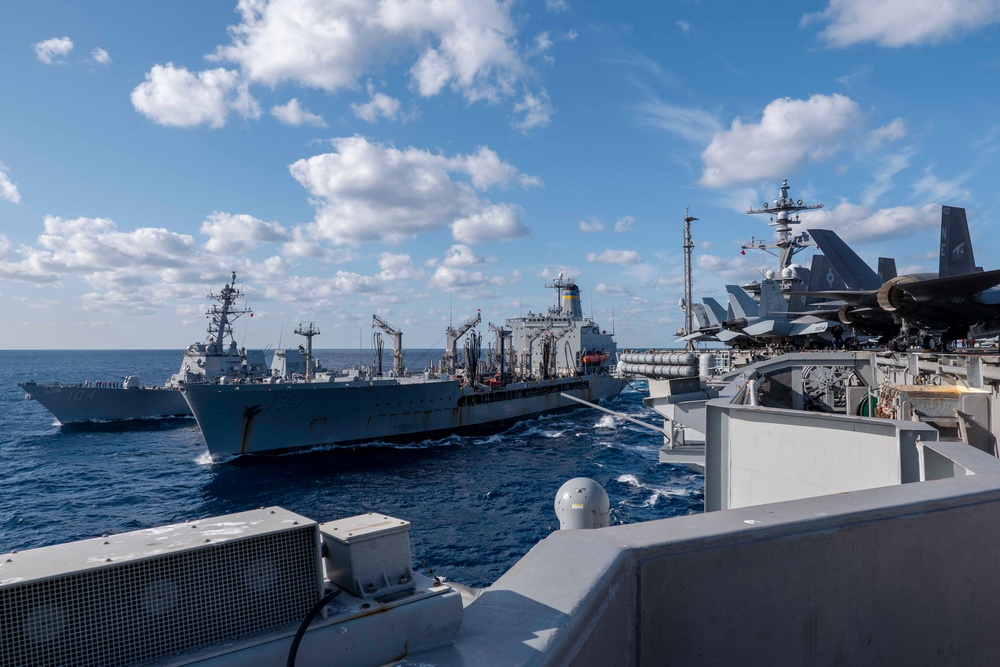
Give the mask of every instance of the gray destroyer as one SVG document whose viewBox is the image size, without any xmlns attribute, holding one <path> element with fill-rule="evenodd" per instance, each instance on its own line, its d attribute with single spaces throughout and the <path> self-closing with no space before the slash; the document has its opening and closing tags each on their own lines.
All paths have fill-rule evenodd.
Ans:
<svg viewBox="0 0 1000 667">
<path fill-rule="evenodd" d="M 481 336 L 473 332 L 466 341 L 465 368 L 457 369 L 455 348 L 458 338 L 481 320 L 478 316 L 456 330 L 448 329 L 448 347 L 440 368 L 433 367 L 416 376 L 405 373 L 400 334 L 376 316 L 373 324 L 394 337 L 393 371 L 382 376 L 380 356 L 375 368 L 352 369 L 337 375 L 329 373 L 307 374 L 305 378 L 254 380 L 233 384 L 185 382 L 181 390 L 199 424 L 211 454 L 235 455 L 374 441 L 411 442 L 463 434 L 497 432 L 520 420 L 579 406 L 573 398 L 591 402 L 617 395 L 628 381 L 611 373 L 616 347 L 614 337 L 582 314 L 579 286 L 560 277 L 548 286 L 557 290 L 559 303 L 545 314 L 531 314 L 506 320 L 506 327 L 490 326 L 497 338 L 496 348 L 481 362 L 478 351 Z"/>
<path fill-rule="evenodd" d="M 122 382 L 89 381 L 81 384 L 39 384 L 31 380 L 17 385 L 26 392 L 26 398 L 38 401 L 62 424 L 191 416 L 191 412 L 178 389 L 182 382 L 228 382 L 238 378 L 261 377 L 267 373 L 264 351 L 239 349 L 233 336 L 232 324 L 238 317 L 252 311 L 236 308 L 236 301 L 242 297 L 242 292 L 236 285 L 235 271 L 230 282 L 217 294 L 208 294 L 216 302 L 206 313 L 209 321 L 207 341 L 193 343 L 184 352 L 180 367 L 162 386 L 142 386 L 138 375 L 126 376 Z"/>
</svg>

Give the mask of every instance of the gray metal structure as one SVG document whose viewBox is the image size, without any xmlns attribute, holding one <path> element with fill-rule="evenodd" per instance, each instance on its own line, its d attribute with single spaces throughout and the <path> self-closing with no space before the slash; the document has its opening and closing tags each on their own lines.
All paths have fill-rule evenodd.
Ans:
<svg viewBox="0 0 1000 667">
<path fill-rule="evenodd" d="M 558 305 L 542 316 L 533 314 L 507 320 L 516 362 L 507 377 L 498 378 L 492 367 L 461 376 L 429 371 L 413 376 L 397 371 L 393 377 L 377 377 L 365 369 L 355 369 L 340 375 L 320 374 L 310 383 L 291 380 L 249 381 L 235 385 L 188 383 L 181 389 L 199 424 L 211 454 L 252 454 L 280 450 L 374 441 L 411 442 L 457 434 L 497 432 L 522 419 L 578 406 L 563 393 L 592 402 L 617 395 L 628 381 L 612 374 L 616 346 L 612 335 L 602 331 L 594 321 L 582 315 L 578 286 L 559 277 L 550 287 L 557 289 Z M 401 362 L 402 350 L 397 346 L 393 356 Z"/>
<path fill-rule="evenodd" d="M 11 554 L 0 562 L 0 665 L 7 667 L 38 667 L 42 665 L 183 665 L 269 667 L 279 664 L 383 665 L 453 641 L 463 613 L 461 593 L 440 582 L 412 572 L 407 522 L 384 515 L 369 514 L 320 524 L 277 506 Z"/>
<path fill-rule="evenodd" d="M 761 240 L 752 239 L 749 243 L 741 245 L 743 249 L 756 249 L 765 251 L 778 250 L 779 270 L 789 267 L 795 254 L 812 245 L 808 234 L 793 235 L 792 226 L 801 222 L 797 213 L 804 210 L 814 210 L 822 208 L 824 204 L 806 204 L 800 199 L 796 201 L 789 196 L 788 180 L 784 178 L 778 197 L 771 202 L 764 202 L 760 209 L 751 208 L 745 212 L 751 214 L 763 214 L 771 216 L 769 224 L 775 228 L 775 239 L 771 244 Z"/>
</svg>

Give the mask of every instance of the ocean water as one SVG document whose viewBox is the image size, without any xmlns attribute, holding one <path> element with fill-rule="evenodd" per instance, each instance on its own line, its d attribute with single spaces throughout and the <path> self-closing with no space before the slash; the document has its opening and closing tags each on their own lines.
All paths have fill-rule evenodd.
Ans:
<svg viewBox="0 0 1000 667">
<path fill-rule="evenodd" d="M 703 478 L 686 468 L 657 464 L 660 435 L 591 408 L 522 422 L 504 433 L 487 437 L 456 437 L 404 446 L 379 444 L 317 449 L 274 456 L 212 460 L 194 419 L 157 420 L 130 425 L 63 427 L 36 401 L 27 401 L 15 383 L 31 379 L 40 382 L 116 381 L 129 374 L 139 374 L 144 384 L 161 384 L 180 365 L 181 351 L 0 351 L 0 554 L 276 504 L 320 522 L 367 512 L 385 513 L 411 522 L 411 550 L 417 567 L 475 587 L 491 584 L 541 539 L 559 527 L 552 505 L 559 486 L 575 476 L 591 477 L 605 486 L 611 500 L 611 522 L 621 524 L 700 512 L 703 508 Z M 637 382 L 607 404 L 612 409 L 657 425 L 663 422 L 642 404 L 646 386 Z M 371 361 L 356 350 L 320 350 L 315 354 L 328 368 L 344 368 Z M 440 357 L 440 351 L 407 352 L 407 366 L 415 369 Z"/>
</svg>

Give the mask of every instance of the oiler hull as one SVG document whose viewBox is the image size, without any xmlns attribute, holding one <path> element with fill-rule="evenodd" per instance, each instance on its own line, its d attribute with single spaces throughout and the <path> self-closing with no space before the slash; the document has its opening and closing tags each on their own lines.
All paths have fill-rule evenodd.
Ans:
<svg viewBox="0 0 1000 667">
<path fill-rule="evenodd" d="M 54 415 L 59 422 L 64 425 L 81 423 L 191 416 L 191 412 L 180 391 L 171 389 L 103 387 L 86 387 L 77 385 L 21 383 L 17 385 L 26 392 L 27 397 L 37 401 Z"/>
<path fill-rule="evenodd" d="M 519 421 L 547 413 L 578 408 L 579 404 L 563 396 L 561 392 L 592 402 L 617 395 L 628 382 L 624 379 L 604 375 L 512 384 L 507 386 L 474 390 L 462 387 L 454 380 L 397 379 L 368 381 L 226 385 L 188 385 L 181 389 L 200 427 L 211 454 L 255 454 L 328 445 L 342 445 L 374 441 L 413 442 L 456 435 L 498 432 Z"/>
</svg>

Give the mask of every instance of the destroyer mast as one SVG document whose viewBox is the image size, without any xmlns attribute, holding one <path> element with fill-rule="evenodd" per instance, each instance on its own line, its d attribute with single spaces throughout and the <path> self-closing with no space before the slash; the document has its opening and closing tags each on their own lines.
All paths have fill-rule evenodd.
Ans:
<svg viewBox="0 0 1000 667">
<path fill-rule="evenodd" d="M 219 294 L 207 294 L 208 298 L 218 301 L 222 305 L 213 305 L 206 314 L 209 318 L 207 354 L 222 356 L 236 352 L 237 346 L 231 324 L 243 314 L 252 313 L 251 308 L 237 309 L 232 308 L 236 301 L 244 295 L 241 289 L 235 287 L 236 274 L 233 270 L 230 283 L 224 286 Z M 230 341 L 229 350 L 224 349 L 227 337 Z"/>
</svg>

